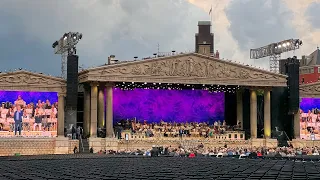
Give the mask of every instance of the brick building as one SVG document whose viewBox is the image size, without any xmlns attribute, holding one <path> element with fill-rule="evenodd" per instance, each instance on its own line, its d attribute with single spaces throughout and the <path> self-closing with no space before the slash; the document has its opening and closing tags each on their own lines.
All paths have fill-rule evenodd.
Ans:
<svg viewBox="0 0 320 180">
<path fill-rule="evenodd" d="M 300 84 L 305 84 L 309 83 L 320 82 L 320 53 L 319 46 L 315 51 L 308 56 L 302 56 L 302 58 L 300 62 L 300 80 L 299 78 Z"/>
</svg>

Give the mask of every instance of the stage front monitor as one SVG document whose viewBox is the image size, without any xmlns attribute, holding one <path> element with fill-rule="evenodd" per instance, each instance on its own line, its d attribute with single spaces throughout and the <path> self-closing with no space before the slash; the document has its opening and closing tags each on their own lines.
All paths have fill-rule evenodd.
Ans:
<svg viewBox="0 0 320 180">
<path fill-rule="evenodd" d="M 212 123 L 216 121 L 224 121 L 224 92 L 214 93 L 204 90 L 165 90 L 145 89 L 123 90 L 115 88 L 113 92 L 113 107 L 114 123 L 124 120 L 131 119 L 129 120 L 135 119 L 140 122 L 147 121 L 147 123 L 158 122 L 162 121 L 169 122 L 183 123 L 188 122 L 207 122 Z"/>
<path fill-rule="evenodd" d="M 320 98 L 302 98 L 301 102 L 300 103 L 300 136 L 302 139 L 313 140 L 313 139 L 318 140 L 320 139 L 319 130 L 320 132 Z M 312 138 L 312 134 L 314 135 Z"/>
<path fill-rule="evenodd" d="M 57 135 L 57 128 L 58 92 L 41 92 L 19 91 L 0 91 L 0 104 L 1 102 L 0 111 L 0 137 L 15 136 L 15 135 L 19 136 L 19 130 L 21 130 L 21 136 L 47 136 L 51 137 Z"/>
</svg>

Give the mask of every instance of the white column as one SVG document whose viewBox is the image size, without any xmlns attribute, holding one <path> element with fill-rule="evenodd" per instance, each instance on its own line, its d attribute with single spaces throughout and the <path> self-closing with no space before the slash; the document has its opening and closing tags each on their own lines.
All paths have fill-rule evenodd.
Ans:
<svg viewBox="0 0 320 180">
<path fill-rule="evenodd" d="M 103 128 L 105 124 L 105 107 L 104 96 L 104 92 L 105 86 L 101 84 L 100 84 L 99 88 L 98 97 L 98 126 L 99 128 Z"/>
<path fill-rule="evenodd" d="M 243 101 L 242 92 L 243 91 L 239 90 L 237 92 L 237 123 L 239 123 L 241 127 L 241 130 L 243 130 Z"/>
<path fill-rule="evenodd" d="M 98 83 L 95 82 L 90 84 L 91 88 L 91 94 L 90 117 L 90 137 L 94 138 L 97 137 L 97 103 L 98 87 Z"/>
<path fill-rule="evenodd" d="M 106 105 L 106 137 L 113 137 L 114 132 L 113 131 L 113 85 L 112 83 L 108 83 L 106 86 L 106 96 L 107 100 Z"/>
<path fill-rule="evenodd" d="M 58 112 L 57 129 L 57 135 L 61 137 L 64 137 L 65 119 L 65 108 L 64 110 L 65 104 L 65 95 L 59 93 L 58 96 Z"/>
<path fill-rule="evenodd" d="M 264 134 L 265 138 L 270 138 L 271 136 L 271 110 L 270 112 L 271 107 L 270 94 L 270 90 L 265 90 L 264 93 Z"/>
<path fill-rule="evenodd" d="M 251 137 L 252 139 L 257 138 L 257 97 L 256 92 L 255 90 L 251 90 L 250 99 L 250 127 Z"/>
<path fill-rule="evenodd" d="M 85 135 L 89 135 L 90 129 L 90 106 L 91 108 L 90 103 L 91 103 L 90 86 L 86 84 L 84 86 L 84 112 L 83 117 L 84 115 L 83 122 L 83 130 Z"/>
</svg>

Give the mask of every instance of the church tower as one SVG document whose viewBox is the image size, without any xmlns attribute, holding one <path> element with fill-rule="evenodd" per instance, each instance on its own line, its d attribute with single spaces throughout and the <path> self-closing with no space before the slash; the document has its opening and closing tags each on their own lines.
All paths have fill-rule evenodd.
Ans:
<svg viewBox="0 0 320 180">
<path fill-rule="evenodd" d="M 211 33 L 211 22 L 209 21 L 199 21 L 198 24 L 198 33 L 195 34 L 195 52 L 200 54 L 204 54 L 205 55 L 210 56 L 214 54 L 214 35 L 215 34 Z"/>
</svg>

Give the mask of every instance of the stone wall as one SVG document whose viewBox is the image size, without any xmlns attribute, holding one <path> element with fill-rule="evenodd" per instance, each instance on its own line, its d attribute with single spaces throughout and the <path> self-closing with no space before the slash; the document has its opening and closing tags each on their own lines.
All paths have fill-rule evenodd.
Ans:
<svg viewBox="0 0 320 180">
<path fill-rule="evenodd" d="M 129 150 L 144 149 L 144 150 L 152 148 L 152 146 L 159 146 L 168 147 L 170 146 L 176 148 L 180 146 L 187 148 L 194 148 L 201 144 L 202 143 L 205 147 L 210 148 L 219 147 L 223 147 L 226 145 L 229 147 L 246 147 L 248 148 L 252 146 L 251 142 L 249 141 L 242 140 L 236 141 L 221 141 L 209 139 L 180 140 L 181 139 L 171 138 L 169 141 L 169 137 L 168 139 L 162 140 L 150 140 L 146 139 L 142 140 L 128 140 L 130 141 L 122 140 L 118 141 L 118 150 Z"/>
<path fill-rule="evenodd" d="M 55 140 L 54 138 L 6 138 L 4 139 L 0 139 L 0 155 L 3 156 L 11 156 L 17 153 L 21 154 L 22 155 L 29 155 L 50 154 L 54 154 Z"/>
<path fill-rule="evenodd" d="M 298 139 L 294 139 L 291 141 L 291 145 L 292 144 L 294 148 L 298 148 L 311 147 L 320 147 L 320 140 L 316 140 L 314 141 L 310 140 Z"/>
<path fill-rule="evenodd" d="M 56 154 L 64 154 L 73 153 L 73 149 L 75 145 L 78 146 L 78 140 L 72 140 L 64 139 L 64 140 L 68 147 L 60 149 L 59 153 L 55 152 L 61 147 L 56 147 L 61 145 L 61 143 L 56 143 L 58 142 L 57 138 L 1 138 L 0 141 L 0 156 L 12 156 L 16 154 L 25 155 L 35 155 Z"/>
<path fill-rule="evenodd" d="M 68 140 L 69 146 L 68 152 L 69 154 L 73 154 L 75 152 L 73 151 L 75 146 L 78 148 L 78 152 L 79 150 L 79 140 Z"/>
</svg>

